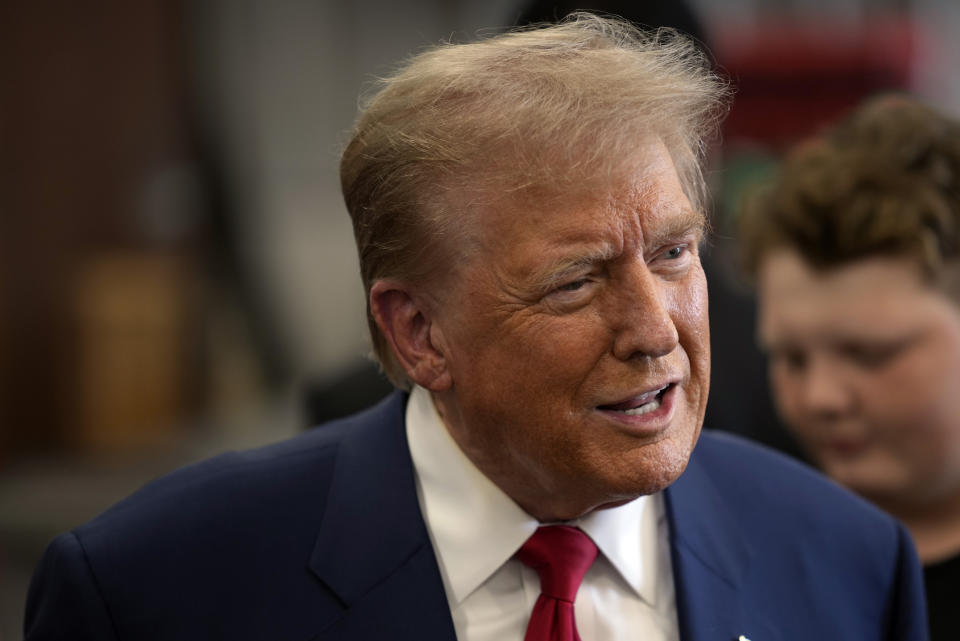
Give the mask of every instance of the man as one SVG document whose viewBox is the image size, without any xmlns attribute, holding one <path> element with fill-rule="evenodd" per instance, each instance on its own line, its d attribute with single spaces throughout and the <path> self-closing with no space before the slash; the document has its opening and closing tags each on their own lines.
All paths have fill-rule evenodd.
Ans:
<svg viewBox="0 0 960 641">
<path fill-rule="evenodd" d="M 341 180 L 356 234 L 375 350 L 387 374 L 402 389 L 371 410 L 269 449 L 220 457 L 152 484 L 94 521 L 54 541 L 38 571 L 27 612 L 27 638 L 461 639 L 888 639 L 925 639 L 917 565 L 909 540 L 895 522 L 800 467 L 739 441 L 705 435 L 698 440 L 710 380 L 706 285 L 697 255 L 705 226 L 699 157 L 702 141 L 719 114 L 724 91 L 690 43 L 674 36 L 641 34 L 622 23 L 582 14 L 562 25 L 429 50 L 410 61 L 368 104 L 342 157 Z"/>
</svg>

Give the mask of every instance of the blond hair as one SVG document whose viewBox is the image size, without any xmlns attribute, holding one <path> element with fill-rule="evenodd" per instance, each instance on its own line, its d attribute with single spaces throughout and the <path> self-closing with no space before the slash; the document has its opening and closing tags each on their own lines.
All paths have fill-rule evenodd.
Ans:
<svg viewBox="0 0 960 641">
<path fill-rule="evenodd" d="M 871 100 L 820 137 L 804 143 L 789 155 L 774 182 L 755 194 L 744 211 L 740 226 L 741 257 L 747 272 L 754 276 L 767 252 L 779 247 L 793 248 L 813 267 L 824 270 L 872 256 L 904 256 L 914 261 L 931 283 L 948 283 L 947 292 L 956 297 L 954 272 L 960 259 L 960 124 L 907 96 L 885 96 Z"/>
<path fill-rule="evenodd" d="M 559 24 L 512 31 L 468 44 L 441 44 L 411 58 L 394 74 L 384 80 L 360 114 L 341 160 L 341 188 L 353 222 L 363 281 L 368 297 L 368 319 L 375 352 L 387 376 L 400 388 L 410 384 L 369 312 L 369 288 L 378 280 L 392 277 L 415 283 L 449 266 L 463 248 L 459 231 L 468 194 L 503 193 L 535 188 L 558 194 L 573 184 L 607 176 L 631 157 L 643 136 L 659 136 L 668 147 L 687 195 L 694 207 L 704 207 L 706 192 L 701 166 L 705 141 L 725 111 L 727 85 L 713 73 L 695 43 L 671 30 L 641 31 L 624 21 L 578 12 Z"/>
</svg>

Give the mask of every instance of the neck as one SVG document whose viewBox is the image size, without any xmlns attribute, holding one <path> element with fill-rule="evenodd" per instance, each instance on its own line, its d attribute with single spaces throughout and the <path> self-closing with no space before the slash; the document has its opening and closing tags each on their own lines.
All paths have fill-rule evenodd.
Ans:
<svg viewBox="0 0 960 641">
<path fill-rule="evenodd" d="M 914 504 L 877 500 L 878 505 L 901 521 L 907 528 L 913 538 L 919 558 L 924 565 L 932 564 L 960 553 L 960 489 L 940 500 L 919 504 Z"/>
<path fill-rule="evenodd" d="M 597 500 L 598 492 L 581 484 L 575 487 L 559 487 L 549 484 L 549 479 L 537 477 L 529 472 L 533 467 L 526 461 L 517 459 L 494 444 L 483 441 L 483 434 L 471 434 L 452 397 L 452 393 L 431 393 L 434 405 L 446 429 L 456 444 L 473 465 L 524 511 L 542 523 L 569 521 L 580 517 L 596 509 L 625 503 L 637 497 L 614 497 L 602 496 L 605 500 Z"/>
</svg>

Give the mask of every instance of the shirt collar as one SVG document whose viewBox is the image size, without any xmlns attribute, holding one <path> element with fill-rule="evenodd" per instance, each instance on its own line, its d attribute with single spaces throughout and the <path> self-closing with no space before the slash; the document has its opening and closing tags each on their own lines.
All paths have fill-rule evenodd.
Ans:
<svg viewBox="0 0 960 641">
<path fill-rule="evenodd" d="M 669 569 L 660 567 L 658 547 L 666 538 L 666 517 L 661 493 L 648 496 L 642 496 L 621 506 L 591 512 L 580 519 L 577 525 L 590 536 L 604 556 L 639 597 L 649 604 L 656 605 L 657 588 L 660 573 Z"/>
<path fill-rule="evenodd" d="M 465 455 L 450 435 L 438 413 L 427 390 L 415 386 L 410 396 L 406 411 L 406 431 L 416 475 L 418 496 L 450 602 L 459 604 L 510 559 L 540 523 L 521 508 L 481 472 Z M 652 497 L 641 497 L 622 506 L 593 512 L 572 523 L 587 533 L 625 581 L 646 602 L 654 605 L 656 588 L 659 529 L 666 526 L 662 498 L 658 493 Z"/>
<path fill-rule="evenodd" d="M 418 497 L 450 600 L 458 604 L 502 566 L 538 527 L 538 522 L 509 498 L 470 461 L 451 437 L 436 410 L 429 392 L 422 388 L 414 387 L 406 409 L 406 429 L 417 480 Z"/>
</svg>

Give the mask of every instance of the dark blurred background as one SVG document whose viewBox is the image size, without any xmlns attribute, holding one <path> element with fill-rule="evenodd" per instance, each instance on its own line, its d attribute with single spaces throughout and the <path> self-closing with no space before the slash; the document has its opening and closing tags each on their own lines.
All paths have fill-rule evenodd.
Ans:
<svg viewBox="0 0 960 641">
<path fill-rule="evenodd" d="M 515 24 L 560 17 L 575 7 L 618 14 L 649 26 L 674 26 L 697 38 L 736 87 L 736 99 L 711 168 L 716 236 L 708 249 L 715 362 L 707 426 L 739 432 L 790 452 L 796 451 L 777 425 L 765 387 L 762 360 L 753 347 L 752 299 L 733 268 L 731 232 L 742 190 L 770 172 L 785 147 L 837 117 L 868 95 L 889 90 L 912 91 L 951 114 L 960 115 L 960 4 L 953 0 L 754 0 L 579 3 L 447 0 L 329 2 L 321 0 L 94 1 L 82 3 L 5 0 L 0 12 L 0 639 L 18 639 L 28 575 L 50 537 L 87 519 L 157 474 L 219 451 L 278 440 L 375 398 L 387 388 L 367 359 L 363 298 L 349 223 L 338 192 L 338 149 L 355 114 L 357 97 L 371 78 L 422 46 Z"/>
</svg>

